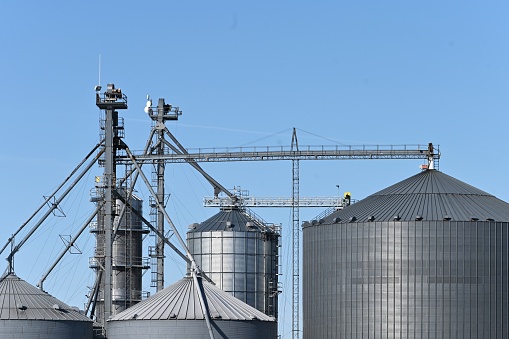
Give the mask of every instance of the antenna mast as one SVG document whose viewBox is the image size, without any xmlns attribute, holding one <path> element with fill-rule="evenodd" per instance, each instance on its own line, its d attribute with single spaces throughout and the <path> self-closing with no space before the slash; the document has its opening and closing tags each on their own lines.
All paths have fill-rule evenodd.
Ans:
<svg viewBox="0 0 509 339">
<path fill-rule="evenodd" d="M 101 54 L 99 54 L 98 72 L 98 86 L 102 85 L 101 84 Z"/>
</svg>

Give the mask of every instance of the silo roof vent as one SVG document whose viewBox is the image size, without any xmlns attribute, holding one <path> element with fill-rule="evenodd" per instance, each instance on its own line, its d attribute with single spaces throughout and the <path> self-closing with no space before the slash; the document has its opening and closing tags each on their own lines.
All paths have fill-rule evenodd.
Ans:
<svg viewBox="0 0 509 339">
<path fill-rule="evenodd" d="M 202 308 L 198 306 L 200 302 L 200 297 L 197 290 L 202 289 L 207 303 L 211 318 L 224 320 L 250 320 L 255 316 L 258 320 L 263 321 L 275 322 L 275 318 L 269 316 L 246 304 L 232 295 L 221 290 L 217 287 L 199 277 L 197 278 L 199 286 L 196 286 L 193 277 L 187 276 L 159 292 L 116 315 L 110 321 L 132 320 L 133 316 L 137 315 L 136 321 L 151 320 L 203 320 L 205 317 Z"/>
<path fill-rule="evenodd" d="M 257 220 L 256 218 L 237 208 L 233 208 L 229 210 L 223 210 L 206 220 L 197 225 L 196 228 L 190 229 L 188 232 L 194 233 L 216 231 L 234 231 L 238 232 L 255 231 L 261 231 L 265 229 L 263 222 Z M 252 227 L 248 228 L 248 223 L 251 223 Z"/>
<path fill-rule="evenodd" d="M 416 215 L 420 215 L 425 221 L 443 221 L 446 215 L 450 216 L 451 220 L 462 221 L 469 221 L 473 215 L 481 221 L 485 221 L 488 217 L 501 222 L 509 222 L 509 203 L 505 202 L 486 192 L 436 170 L 428 169 L 373 194 L 351 205 L 336 211 L 326 217 L 330 223 L 336 216 L 346 220 L 351 216 L 355 215 L 358 220 L 367 221 L 370 216 L 375 216 L 377 222 L 394 221 L 394 215 L 399 214 L 400 218 L 399 222 L 408 222 L 416 220 Z"/>
<path fill-rule="evenodd" d="M 0 305 L 3 305 L 0 309 L 0 320 L 16 320 L 20 319 L 27 320 L 48 320 L 52 321 L 59 320 L 70 321 L 93 322 L 87 317 L 56 298 L 21 279 L 14 274 L 11 273 L 0 278 Z"/>
</svg>

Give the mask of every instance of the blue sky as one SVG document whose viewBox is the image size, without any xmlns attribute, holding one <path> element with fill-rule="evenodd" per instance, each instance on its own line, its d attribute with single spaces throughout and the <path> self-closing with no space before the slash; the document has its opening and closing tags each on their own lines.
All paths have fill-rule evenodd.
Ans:
<svg viewBox="0 0 509 339">
<path fill-rule="evenodd" d="M 298 128 L 300 145 L 421 144 L 432 142 L 441 148 L 440 170 L 505 200 L 509 201 L 506 147 L 509 77 L 509 38 L 507 21 L 509 6 L 505 1 L 319 1 L 259 1 L 252 3 L 229 1 L 149 1 L 139 2 L 3 1 L 0 13 L 0 97 L 2 104 L 0 143 L 2 189 L 0 239 L 7 239 L 91 149 L 99 139 L 99 111 L 95 105 L 93 87 L 99 83 L 99 54 L 101 58 L 100 85 L 112 82 L 128 96 L 129 109 L 120 113 L 125 118 L 126 142 L 133 150 L 143 149 L 151 125 L 143 110 L 147 93 L 156 100 L 161 97 L 184 111 L 178 122 L 167 125 L 186 148 L 255 145 L 290 145 L 292 127 Z M 301 162 L 301 196 L 336 196 L 338 187 L 359 199 L 417 173 L 421 160 Z M 58 234 L 73 234 L 93 208 L 88 198 L 94 175 L 102 174 L 96 167 L 64 206 L 67 218 L 56 218 L 43 226 L 16 256 L 16 272 L 34 285 L 62 247 Z M 291 162 L 203 164 L 205 170 L 227 187 L 240 186 L 254 196 L 291 196 Z M 182 164 L 168 167 L 167 187 L 171 192 L 170 211 L 183 236 L 190 223 L 203 221 L 218 211 L 202 208 L 202 197 L 213 193 L 208 185 L 196 172 Z M 47 291 L 71 304 L 82 306 L 87 286 L 94 281 L 87 261 L 93 250 L 93 236 L 87 235 L 78 243 L 84 254 L 68 256 L 46 284 Z M 289 235 L 284 233 L 283 279 L 287 279 L 285 312 L 279 328 L 284 337 L 291 332 L 291 299 Z M 291 226 L 290 210 L 254 210 L 266 220 Z M 182 262 L 169 258 L 168 284 L 182 277 Z M 301 210 L 301 220 L 313 219 L 321 210 Z M 148 195 L 141 186 L 138 193 L 148 201 Z"/>
</svg>

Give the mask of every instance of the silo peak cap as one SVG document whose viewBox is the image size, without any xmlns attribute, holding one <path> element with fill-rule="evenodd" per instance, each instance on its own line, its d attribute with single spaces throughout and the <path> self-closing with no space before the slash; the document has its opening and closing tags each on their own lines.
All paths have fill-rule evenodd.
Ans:
<svg viewBox="0 0 509 339">
<path fill-rule="evenodd" d="M 412 222 L 425 220 L 430 221 L 470 221 L 474 218 L 485 221 L 491 219 L 503 222 L 509 222 L 509 204 L 484 191 L 452 177 L 437 170 L 428 169 L 381 190 L 343 209 L 334 212 L 326 217 L 326 223 L 334 223 L 335 217 L 350 222 L 369 222 L 375 215 L 377 222 Z M 355 220 L 351 219 L 355 216 Z"/>
</svg>

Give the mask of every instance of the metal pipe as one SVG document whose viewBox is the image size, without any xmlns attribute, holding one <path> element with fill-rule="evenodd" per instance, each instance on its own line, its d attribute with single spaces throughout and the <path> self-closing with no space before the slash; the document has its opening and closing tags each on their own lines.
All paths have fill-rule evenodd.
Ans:
<svg viewBox="0 0 509 339">
<path fill-rule="evenodd" d="M 2 248 L 0 251 L 1 255 L 5 249 L 9 246 L 10 242 L 40 211 L 55 195 L 70 179 L 90 156 L 96 151 L 99 146 L 105 141 L 103 140 L 95 146 L 80 163 L 79 165 L 75 167 L 65 180 L 54 190 L 36 210 L 16 231 L 8 240 L 6 244 Z"/>
<path fill-rule="evenodd" d="M 131 196 L 137 181 L 138 175 L 139 175 L 137 171 L 130 171 L 132 172 L 128 176 L 128 174 L 124 175 L 126 176 L 120 180 L 120 185 L 121 185 L 126 181 L 129 176 L 133 174 L 133 179 L 132 179 L 130 188 L 128 192 L 127 196 Z M 152 129 L 148 140 L 147 141 L 144 151 L 143 150 L 144 154 L 148 154 L 150 146 L 151 140 L 156 130 Z M 121 211 L 119 216 L 119 220 L 124 216 L 125 212 L 125 206 L 124 206 Z M 113 236 L 116 236 L 117 232 L 118 232 L 119 224 L 117 224 L 114 229 Z M 113 192 L 117 197 L 121 197 L 120 196 L 116 190 Z M 123 200 L 124 204 L 127 202 Z"/>
<path fill-rule="evenodd" d="M 190 265 L 191 261 L 187 258 L 185 254 L 180 251 L 177 247 L 170 242 L 168 238 L 163 235 L 165 234 L 160 233 L 156 227 L 155 227 L 140 213 L 136 209 L 132 209 L 133 213 L 153 232 L 165 243 L 177 254 Z M 123 203 L 127 205 L 129 204 L 118 192 L 114 192 L 115 196 L 120 199 Z M 215 284 L 204 272 L 201 272 L 201 276 L 210 283 Z"/>
<path fill-rule="evenodd" d="M 104 168 L 105 192 L 104 200 L 105 204 L 104 211 L 104 240 L 105 244 L 104 257 L 104 311 L 102 324 L 106 328 L 106 322 L 112 314 L 112 247 L 113 235 L 112 237 L 114 215 L 113 210 L 114 204 L 112 198 L 112 193 L 115 182 L 116 171 L 114 137 L 114 108 L 108 107 L 105 111 L 105 161 Z"/>
<path fill-rule="evenodd" d="M 8 256 L 7 261 L 11 262 L 13 257 L 19 250 L 24 244 L 33 234 L 46 219 L 58 206 L 58 205 L 68 194 L 76 185 L 101 156 L 104 151 L 99 151 L 97 155 L 94 158 L 78 176 L 73 182 L 59 198 L 53 203 L 51 207 L 24 238 L 22 240 L 19 244 L 15 246 L 15 247 Z"/>
<path fill-rule="evenodd" d="M 211 339 L 214 339 L 213 331 L 211 326 L 209 313 L 205 301 L 204 291 L 201 285 L 199 284 L 196 273 L 196 270 L 192 270 L 192 274 L 194 282 L 195 287 L 197 290 L 201 308 L 204 315 L 209 333 Z"/>
<path fill-rule="evenodd" d="M 154 198 L 156 203 L 159 210 L 164 214 L 165 218 L 171 227 L 180 244 L 185 250 L 187 256 L 191 262 L 191 268 L 193 269 L 197 268 L 196 263 L 187 246 L 180 235 L 165 209 L 164 206 L 157 201 L 157 196 L 155 192 L 151 186 L 149 181 L 141 170 L 141 168 L 135 159 L 128 147 L 125 150 L 131 161 L 138 171 L 144 182 L 151 194 Z"/>
<path fill-rule="evenodd" d="M 224 192 L 228 196 L 234 201 L 236 201 L 237 197 L 218 182 L 207 173 L 198 165 L 194 159 L 186 159 L 187 164 L 188 163 L 204 176 L 209 183 L 213 186 L 214 190 L 214 196 L 218 194 L 217 190 Z M 170 132 L 165 126 L 166 133 L 179 148 L 180 152 L 173 147 L 165 140 L 163 140 L 167 145 L 173 149 L 175 153 L 183 155 L 190 155 L 187 151 Z"/>
<path fill-rule="evenodd" d="M 162 241 L 157 241 L 155 248 L 156 252 L 157 267 L 156 286 L 156 291 L 158 292 L 164 289 L 164 267 L 165 263 L 164 244 Z M 165 193 L 165 164 L 164 160 L 159 160 L 157 163 L 157 200 L 159 204 L 164 205 Z M 158 137 L 157 154 L 162 155 L 164 154 L 164 130 L 158 130 Z M 157 228 L 159 232 L 164 235 L 165 231 L 164 216 L 162 212 L 158 210 L 157 219 Z M 163 110 L 158 109 L 159 120 L 163 121 L 162 115 Z"/>
<path fill-rule="evenodd" d="M 214 339 L 213 331 L 211 326 L 208 311 L 205 302 L 203 289 L 199 285 L 196 275 L 200 270 L 188 248 L 179 233 L 163 206 L 159 202 L 157 199 L 157 196 L 150 184 L 148 180 L 137 163 L 134 157 L 128 148 L 126 148 L 126 152 L 129 157 L 141 176 L 147 187 L 152 195 L 155 199 L 158 208 L 164 215 L 166 219 L 172 228 L 174 233 L 181 245 L 186 251 L 187 256 L 191 262 L 191 270 L 195 285 L 196 286 L 202 309 L 207 325 L 209 332 L 210 338 Z"/>
<path fill-rule="evenodd" d="M 159 232 L 157 228 L 155 227 L 135 209 L 132 209 L 132 211 L 143 223 L 149 227 L 151 231 L 155 233 L 161 240 L 167 244 L 182 258 L 188 263 L 191 263 L 189 259 L 168 240 L 163 234 Z M 114 193 L 116 197 L 122 201 L 126 206 L 130 204 L 119 193 L 115 191 Z"/>
<path fill-rule="evenodd" d="M 70 241 L 65 248 L 47 271 L 43 275 L 37 284 L 37 285 L 43 291 L 43 284 L 48 276 L 60 261 L 67 252 L 74 244 L 83 232 L 95 217 L 102 206 L 102 204 L 98 204 L 96 209 L 85 222 L 82 227 L 74 237 Z"/>
<path fill-rule="evenodd" d="M 91 305 L 92 307 L 89 318 L 90 317 L 92 319 L 94 315 L 97 302 L 97 300 L 99 292 L 99 285 L 102 278 L 103 271 L 101 269 L 96 276 L 96 282 L 95 280 L 94 286 L 89 297 L 89 301 L 88 302 L 85 310 L 85 314 L 87 314 L 90 307 Z"/>
</svg>

